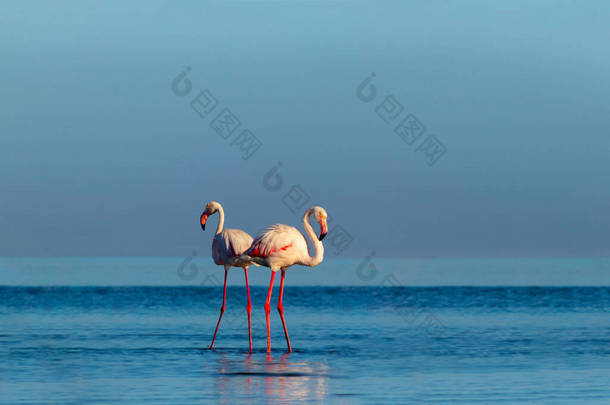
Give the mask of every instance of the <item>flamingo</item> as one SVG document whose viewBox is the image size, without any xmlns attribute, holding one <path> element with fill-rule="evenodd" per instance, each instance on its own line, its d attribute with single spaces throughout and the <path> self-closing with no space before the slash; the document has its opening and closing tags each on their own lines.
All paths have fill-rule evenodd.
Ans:
<svg viewBox="0 0 610 405">
<path fill-rule="evenodd" d="M 303 226 L 315 249 L 315 256 L 311 256 L 305 237 L 299 230 L 293 227 L 280 224 L 272 225 L 257 235 L 252 244 L 240 258 L 239 262 L 258 264 L 267 267 L 272 271 L 265 307 L 267 331 L 267 352 L 270 353 L 270 302 L 275 275 L 277 271 L 282 270 L 279 296 L 277 308 L 282 322 L 288 349 L 288 353 L 292 351 L 284 317 L 283 304 L 283 292 L 286 268 L 296 264 L 313 267 L 322 262 L 324 253 L 322 241 L 327 233 L 327 213 L 322 207 L 314 206 L 306 211 L 303 217 Z M 318 238 L 308 220 L 312 214 L 320 226 L 320 234 Z"/>
<path fill-rule="evenodd" d="M 224 282 L 223 301 L 219 317 L 210 348 L 213 349 L 214 343 L 225 308 L 227 284 L 227 274 L 230 267 L 242 267 L 244 271 L 247 295 L 247 306 L 249 341 L 249 349 L 252 353 L 251 311 L 251 303 L 248 279 L 248 269 L 247 264 L 237 264 L 236 259 L 251 245 L 253 238 L 247 233 L 239 229 L 223 229 L 224 221 L 224 211 L 220 203 L 212 201 L 207 204 L 205 209 L 200 218 L 201 228 L 205 230 L 206 221 L 209 216 L 217 212 L 219 213 L 219 221 L 213 241 L 212 246 L 212 253 L 215 264 L 224 266 L 225 271 L 224 278 Z"/>
</svg>

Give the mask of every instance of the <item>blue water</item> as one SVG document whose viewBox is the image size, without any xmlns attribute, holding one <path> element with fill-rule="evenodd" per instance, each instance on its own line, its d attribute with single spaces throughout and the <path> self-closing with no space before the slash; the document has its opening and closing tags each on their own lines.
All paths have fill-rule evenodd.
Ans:
<svg viewBox="0 0 610 405">
<path fill-rule="evenodd" d="M 383 287 L 285 287 L 285 314 L 294 352 L 287 355 L 281 323 L 276 311 L 272 315 L 272 355 L 265 354 L 264 287 L 252 287 L 255 354 L 248 354 L 244 289 L 230 286 L 227 307 L 214 351 L 207 350 L 220 307 L 221 290 L 213 287 L 0 287 L 0 402 L 6 404 L 104 403 L 119 404 L 284 403 L 549 403 L 610 403 L 610 287 L 541 288 L 515 287 L 510 288 L 458 287 L 421 288 Z"/>
</svg>

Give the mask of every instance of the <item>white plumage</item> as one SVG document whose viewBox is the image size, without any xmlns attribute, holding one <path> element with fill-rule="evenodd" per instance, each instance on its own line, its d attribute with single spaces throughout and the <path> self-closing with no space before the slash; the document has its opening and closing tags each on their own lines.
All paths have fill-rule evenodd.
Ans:
<svg viewBox="0 0 610 405">
<path fill-rule="evenodd" d="M 306 211 L 303 218 L 303 226 L 307 235 L 313 244 L 314 252 L 313 257 L 303 234 L 294 227 L 279 224 L 268 227 L 255 238 L 251 246 L 234 263 L 241 265 L 252 263 L 259 264 L 270 268 L 272 272 L 265 308 L 267 325 L 267 351 L 270 352 L 270 322 L 269 318 L 270 308 L 270 301 L 274 278 L 277 271 L 282 269 L 282 274 L 278 304 L 278 311 L 282 321 L 289 353 L 292 350 L 283 314 L 283 291 L 286 268 L 296 264 L 307 266 L 316 266 L 323 260 L 324 250 L 322 240 L 327 232 L 327 212 L 321 207 L 315 206 Z M 310 215 L 319 223 L 321 230 L 320 236 L 317 238 L 309 222 Z"/>
<path fill-rule="evenodd" d="M 248 263 L 259 264 L 268 267 L 274 272 L 298 264 L 311 267 L 317 265 L 323 260 L 324 248 L 321 241 L 327 233 L 326 219 L 327 215 L 324 209 L 317 206 L 307 210 L 303 218 L 303 226 L 313 245 L 314 251 L 312 257 L 304 235 L 296 227 L 280 224 L 276 224 L 268 227 L 256 236 L 252 244 L 236 262 L 241 264 Z M 318 239 L 309 223 L 309 218 L 312 214 L 321 227 L 321 234 Z"/>
<path fill-rule="evenodd" d="M 220 265 L 225 265 L 234 266 L 236 263 L 236 259 L 249 248 L 253 241 L 253 238 L 247 233 L 239 229 L 225 229 L 218 233 L 214 237 L 212 247 L 212 254 L 215 264 Z M 239 268 L 243 266 L 235 266 Z"/>
<path fill-rule="evenodd" d="M 219 202 L 211 201 L 206 207 L 200 218 L 201 227 L 205 231 L 205 225 L 209 216 L 217 212 L 219 213 L 219 221 L 213 241 L 212 246 L 212 254 L 215 264 L 224 266 L 225 270 L 224 281 L 223 304 L 220 310 L 220 316 L 215 330 L 210 349 L 213 349 L 214 343 L 225 308 L 226 298 L 227 274 L 230 267 L 242 267 L 244 271 L 247 295 L 247 304 L 246 308 L 248 316 L 249 342 L 250 351 L 252 351 L 251 316 L 251 302 L 249 290 L 247 269 L 248 263 L 237 263 L 237 260 L 252 243 L 253 239 L 249 234 L 239 229 L 223 229 L 224 223 L 224 211 Z"/>
</svg>

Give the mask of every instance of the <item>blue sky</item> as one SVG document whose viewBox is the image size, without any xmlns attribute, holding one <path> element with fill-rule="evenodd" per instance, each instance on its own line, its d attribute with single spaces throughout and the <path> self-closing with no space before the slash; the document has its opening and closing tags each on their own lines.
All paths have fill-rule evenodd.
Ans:
<svg viewBox="0 0 610 405">
<path fill-rule="evenodd" d="M 324 206 L 334 220 L 330 227 L 341 225 L 354 241 L 339 255 L 354 258 L 374 249 L 381 257 L 608 256 L 609 252 L 610 94 L 609 5 L 603 1 L 475 2 L 464 5 L 457 2 L 179 2 L 139 2 L 24 2 L 0 5 L 1 93 L 0 128 L 1 256 L 104 255 L 186 255 L 195 250 L 202 256 L 209 252 L 212 232 L 202 233 L 197 220 L 207 200 L 218 200 L 225 206 L 227 226 L 241 228 L 253 234 L 269 223 L 299 224 L 302 210 L 292 213 L 281 200 L 297 184 L 316 202 Z M 427 130 L 415 144 L 409 146 L 394 131 L 397 121 L 386 124 L 375 110 L 390 95 L 404 107 L 396 121 L 412 113 Z M 221 109 L 229 108 L 242 124 L 226 141 L 209 126 Z M 189 106 L 194 97 L 205 88 L 219 101 L 216 109 L 203 119 Z M 263 145 L 246 161 L 233 141 L 247 127 Z M 448 151 L 431 167 L 418 145 L 433 134 Z M 356 97 L 356 87 L 373 72 L 377 97 L 367 104 Z M 182 98 L 171 91 L 172 80 L 188 66 L 192 91 Z M 280 161 L 283 184 L 279 191 L 267 191 L 262 177 Z"/>
</svg>

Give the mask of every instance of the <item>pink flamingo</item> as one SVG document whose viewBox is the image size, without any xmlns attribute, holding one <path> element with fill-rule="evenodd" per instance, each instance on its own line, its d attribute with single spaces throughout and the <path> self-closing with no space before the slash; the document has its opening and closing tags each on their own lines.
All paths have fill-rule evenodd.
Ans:
<svg viewBox="0 0 610 405">
<path fill-rule="evenodd" d="M 221 308 L 219 317 L 210 348 L 213 349 L 214 343 L 225 308 L 227 284 L 227 274 L 230 267 L 242 267 L 244 270 L 247 295 L 247 306 L 249 337 L 249 350 L 252 351 L 251 314 L 251 303 L 247 273 L 248 269 L 247 265 L 237 264 L 236 259 L 251 245 L 253 238 L 247 233 L 238 229 L 223 229 L 224 221 L 224 211 L 220 203 L 212 201 L 207 204 L 205 209 L 200 218 L 201 227 L 204 231 L 208 216 L 209 216 L 219 211 L 219 221 L 213 241 L 212 246 L 212 253 L 215 264 L 224 266 L 225 271 L 224 280 L 223 303 Z"/>
<path fill-rule="evenodd" d="M 327 235 L 327 213 L 322 207 L 314 206 L 306 211 L 303 217 L 303 226 L 315 249 L 315 256 L 311 256 L 306 240 L 302 233 L 294 227 L 278 224 L 270 226 L 257 236 L 251 245 L 240 258 L 239 262 L 259 264 L 270 268 L 272 272 L 265 306 L 267 330 L 267 352 L 270 352 L 270 302 L 275 274 L 278 270 L 282 270 L 280 289 L 277 309 L 281 318 L 289 352 L 292 352 L 283 312 L 283 291 L 286 268 L 296 264 L 313 267 L 322 262 L 324 251 L 322 240 Z M 317 237 L 309 222 L 309 217 L 313 214 L 321 229 L 319 238 Z"/>
</svg>

